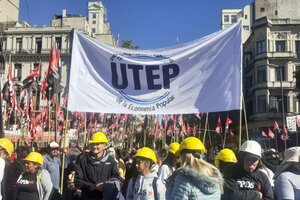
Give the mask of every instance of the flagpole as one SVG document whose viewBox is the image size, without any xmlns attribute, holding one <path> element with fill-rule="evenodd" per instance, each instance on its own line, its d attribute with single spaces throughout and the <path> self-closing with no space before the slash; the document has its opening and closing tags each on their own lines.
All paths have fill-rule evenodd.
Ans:
<svg viewBox="0 0 300 200">
<path fill-rule="evenodd" d="M 55 99 L 54 106 L 54 113 L 56 113 L 55 116 L 55 130 L 54 135 L 55 133 L 54 137 L 54 140 L 57 141 L 57 133 L 58 121 L 57 104 L 58 100 L 57 96 L 58 96 L 55 92 L 54 95 Z"/>
<path fill-rule="evenodd" d="M 246 110 L 244 96 L 242 92 L 243 97 L 242 95 L 243 110 L 242 108 L 243 111 L 244 109 L 244 115 L 245 123 L 246 135 L 248 141 L 249 139 L 248 126 L 247 119 Z M 243 118 L 239 119 L 242 120 L 242 119 Z"/>
<path fill-rule="evenodd" d="M 64 139 L 63 146 L 63 150 L 62 163 L 61 176 L 60 191 L 61 195 L 63 195 L 63 189 L 64 183 L 63 185 L 64 180 L 64 176 L 65 162 L 66 153 L 65 152 L 66 146 L 66 142 L 68 127 L 68 116 L 69 114 L 68 109 L 68 105 L 66 110 L 67 114 L 66 112 L 66 118 L 65 123 L 66 121 L 65 128 L 63 138 Z"/>
<path fill-rule="evenodd" d="M 84 147 L 86 147 L 87 137 L 87 133 L 86 120 L 86 112 L 84 112 L 84 119 L 85 117 L 84 122 Z"/>
<path fill-rule="evenodd" d="M 227 136 L 226 131 L 227 133 L 227 128 L 225 127 L 224 134 L 223 147 L 224 150 L 225 146 L 226 140 L 226 134 Z"/>
<path fill-rule="evenodd" d="M 206 113 L 206 117 L 205 126 L 203 140 L 203 144 L 205 144 L 206 136 L 208 125 L 208 117 L 209 113 Z"/>
<path fill-rule="evenodd" d="M 50 127 L 51 117 L 51 103 L 50 105 L 51 97 L 51 89 L 53 88 L 49 87 L 49 97 L 47 102 L 48 106 L 47 104 L 48 108 L 48 143 L 49 145 L 51 138 L 51 134 L 50 136 L 51 132 L 49 131 L 51 131 Z"/>
</svg>

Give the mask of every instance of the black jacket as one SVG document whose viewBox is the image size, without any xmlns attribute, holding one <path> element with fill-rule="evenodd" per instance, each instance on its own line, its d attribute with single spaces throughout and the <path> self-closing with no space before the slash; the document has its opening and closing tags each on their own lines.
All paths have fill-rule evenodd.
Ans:
<svg viewBox="0 0 300 200">
<path fill-rule="evenodd" d="M 96 184 L 101 183 L 108 180 L 112 178 L 119 178 L 117 168 L 117 163 L 113 157 L 109 156 L 106 150 L 104 154 L 101 158 L 96 158 L 91 155 L 92 154 L 88 154 L 82 157 L 77 166 L 76 164 L 75 185 L 76 187 L 82 190 L 82 194 L 81 200 L 102 200 L 102 191 L 95 190 Z"/>
<path fill-rule="evenodd" d="M 254 200 L 259 199 L 259 192 L 263 193 L 263 200 L 273 200 L 274 198 L 273 191 L 269 181 L 267 177 L 264 173 L 259 170 L 249 173 L 244 170 L 243 163 L 236 163 L 236 164 L 229 166 L 224 169 L 224 180 L 225 178 L 224 187 L 224 193 L 221 200 L 231 200 L 235 199 L 246 200 Z"/>
</svg>

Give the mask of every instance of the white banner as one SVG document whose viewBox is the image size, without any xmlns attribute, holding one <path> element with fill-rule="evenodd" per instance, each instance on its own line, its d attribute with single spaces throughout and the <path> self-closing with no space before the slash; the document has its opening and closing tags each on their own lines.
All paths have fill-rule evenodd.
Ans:
<svg viewBox="0 0 300 200">
<path fill-rule="evenodd" d="M 195 41 L 173 47 L 153 50 L 133 50 L 115 47 L 101 43 L 75 30 L 73 40 L 71 66 L 69 85 L 69 94 L 68 111 L 115 113 L 142 114 L 180 114 L 202 112 L 214 112 L 241 109 L 242 71 L 242 63 L 241 24 L 237 23 L 225 30 L 220 31 Z"/>
<path fill-rule="evenodd" d="M 296 132 L 297 128 L 296 127 L 296 117 L 294 116 L 292 117 L 286 117 L 287 129 L 289 132 Z"/>
</svg>

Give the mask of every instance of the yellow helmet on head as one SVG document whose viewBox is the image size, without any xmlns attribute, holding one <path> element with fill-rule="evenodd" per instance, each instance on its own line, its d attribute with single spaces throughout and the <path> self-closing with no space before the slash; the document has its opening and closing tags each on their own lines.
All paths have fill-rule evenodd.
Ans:
<svg viewBox="0 0 300 200">
<path fill-rule="evenodd" d="M 92 136 L 91 140 L 89 140 L 89 143 L 108 143 L 108 141 L 106 135 L 102 132 L 96 132 L 98 133 L 94 133 Z"/>
<path fill-rule="evenodd" d="M 6 138 L 0 138 L 0 147 L 4 149 L 5 149 L 9 156 L 11 155 L 14 149 L 13 143 L 11 142 L 12 141 Z"/>
<path fill-rule="evenodd" d="M 135 155 L 132 157 L 139 157 L 146 158 L 151 160 L 155 163 L 157 163 L 156 155 L 155 154 L 153 150 L 147 147 L 142 147 L 144 148 L 139 149 Z"/>
<path fill-rule="evenodd" d="M 200 151 L 201 153 L 205 153 L 206 151 L 204 144 L 197 138 L 195 137 L 190 137 L 186 138 L 181 142 L 180 147 L 177 153 L 178 154 L 179 154 L 184 150 L 189 150 Z"/>
<path fill-rule="evenodd" d="M 44 161 L 43 157 L 40 153 L 36 152 L 31 152 L 22 160 L 27 161 L 34 162 L 39 164 L 42 165 L 43 165 L 43 161 Z"/>
<path fill-rule="evenodd" d="M 176 153 L 179 149 L 180 148 L 180 144 L 176 142 L 174 142 L 170 144 L 168 148 L 168 152 L 173 154 L 177 154 Z"/>
<path fill-rule="evenodd" d="M 237 159 L 235 153 L 230 149 L 226 148 L 222 150 L 217 154 L 217 156 L 215 158 L 215 165 L 218 169 L 220 165 L 219 161 L 221 161 L 229 163 L 236 163 L 237 161 Z"/>
</svg>

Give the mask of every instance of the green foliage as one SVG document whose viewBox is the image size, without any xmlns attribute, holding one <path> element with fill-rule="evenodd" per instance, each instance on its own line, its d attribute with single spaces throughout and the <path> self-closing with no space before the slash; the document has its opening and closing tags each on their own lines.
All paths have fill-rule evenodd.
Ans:
<svg viewBox="0 0 300 200">
<path fill-rule="evenodd" d="M 135 49 L 135 50 L 139 49 L 139 46 L 135 45 L 132 40 L 126 39 L 125 38 L 122 42 L 122 43 L 121 47 L 131 49 Z"/>
</svg>

